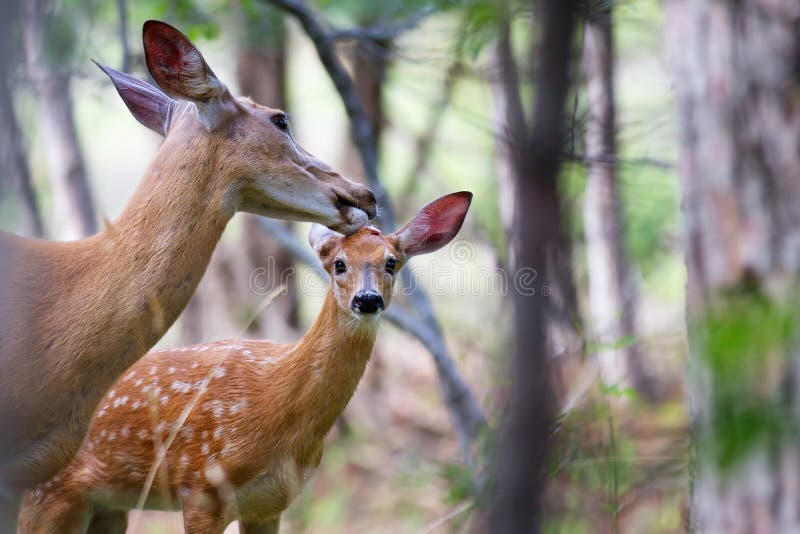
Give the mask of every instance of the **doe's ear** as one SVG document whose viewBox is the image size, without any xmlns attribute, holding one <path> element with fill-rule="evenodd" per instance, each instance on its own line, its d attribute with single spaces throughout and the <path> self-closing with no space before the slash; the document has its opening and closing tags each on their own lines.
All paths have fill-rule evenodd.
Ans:
<svg viewBox="0 0 800 534">
<path fill-rule="evenodd" d="M 330 229 L 325 226 L 316 223 L 312 223 L 308 237 L 309 244 L 318 255 L 322 252 L 328 242 L 333 239 L 345 237 L 343 235 Z"/>
<path fill-rule="evenodd" d="M 235 110 L 233 98 L 224 84 L 216 76 L 207 64 L 198 49 L 177 29 L 163 22 L 148 19 L 143 25 L 143 42 L 147 67 L 157 84 L 171 97 L 193 101 L 197 105 L 204 123 L 210 130 L 222 122 L 226 113 Z"/>
<path fill-rule="evenodd" d="M 177 103 L 171 98 L 160 90 L 150 84 L 133 77 L 127 74 L 105 66 L 95 61 L 96 65 L 110 78 L 123 101 L 131 113 L 140 123 L 163 136 L 167 134 L 171 117 Z"/>
<path fill-rule="evenodd" d="M 473 196 L 471 192 L 463 191 L 446 195 L 431 202 L 422 208 L 418 212 L 409 222 L 396 232 L 400 248 L 406 256 L 411 256 L 435 251 L 449 243 L 457 234 L 463 223 Z"/>
</svg>

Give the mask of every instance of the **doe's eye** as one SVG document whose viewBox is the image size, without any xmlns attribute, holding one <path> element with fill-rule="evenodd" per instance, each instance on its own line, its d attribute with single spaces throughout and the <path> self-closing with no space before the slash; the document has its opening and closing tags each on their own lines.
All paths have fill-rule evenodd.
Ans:
<svg viewBox="0 0 800 534">
<path fill-rule="evenodd" d="M 282 131 L 286 131 L 288 128 L 288 119 L 286 115 L 281 113 L 276 115 L 271 118 L 271 120 L 275 126 L 279 128 Z"/>
<path fill-rule="evenodd" d="M 344 274 L 346 271 L 346 267 L 345 263 L 341 260 L 336 260 L 334 263 L 334 271 L 336 275 Z"/>
<path fill-rule="evenodd" d="M 395 274 L 396 270 L 396 260 L 393 258 L 389 258 L 386 262 L 385 267 L 385 271 L 389 274 Z"/>
</svg>

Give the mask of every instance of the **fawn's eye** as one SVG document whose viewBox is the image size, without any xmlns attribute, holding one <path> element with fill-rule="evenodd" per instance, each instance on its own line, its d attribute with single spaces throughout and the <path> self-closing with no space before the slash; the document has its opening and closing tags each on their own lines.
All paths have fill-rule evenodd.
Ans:
<svg viewBox="0 0 800 534">
<path fill-rule="evenodd" d="M 389 274 L 395 274 L 396 270 L 396 260 L 393 258 L 389 258 L 386 262 L 385 267 L 385 271 Z"/>
<path fill-rule="evenodd" d="M 334 263 L 334 273 L 338 275 L 344 274 L 346 271 L 346 267 L 345 263 L 341 260 L 336 260 Z"/>
<path fill-rule="evenodd" d="M 286 131 L 288 128 L 288 119 L 286 115 L 282 113 L 275 115 L 271 118 L 272 123 L 282 131 Z"/>
</svg>

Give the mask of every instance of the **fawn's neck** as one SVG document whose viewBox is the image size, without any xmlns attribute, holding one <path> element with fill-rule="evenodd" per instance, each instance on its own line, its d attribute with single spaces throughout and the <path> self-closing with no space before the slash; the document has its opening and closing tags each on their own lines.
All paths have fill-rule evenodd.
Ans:
<svg viewBox="0 0 800 534">
<path fill-rule="evenodd" d="M 294 399 L 287 399 L 301 416 L 305 426 L 318 438 L 325 437 L 352 397 L 361 378 L 371 354 L 380 321 L 380 317 L 357 319 L 349 312 L 340 308 L 329 290 L 322 308 L 315 322 L 303 338 L 294 345 L 285 364 L 298 385 L 294 390 Z"/>
</svg>

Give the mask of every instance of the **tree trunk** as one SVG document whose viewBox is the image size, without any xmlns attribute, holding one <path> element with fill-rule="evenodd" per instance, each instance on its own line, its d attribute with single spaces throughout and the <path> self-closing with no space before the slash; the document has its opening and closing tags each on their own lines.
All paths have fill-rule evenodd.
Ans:
<svg viewBox="0 0 800 534">
<path fill-rule="evenodd" d="M 22 134 L 14 111 L 12 95 L 3 78 L 0 82 L 4 85 L 0 89 L 0 166 L 0 170 L 8 180 L 10 185 L 16 190 L 20 200 L 19 204 L 22 221 L 22 234 L 37 237 L 43 237 L 44 233 L 42 220 L 32 183 Z"/>
<path fill-rule="evenodd" d="M 800 34 L 797 29 L 800 7 L 797 2 L 697 0 L 671 0 L 665 3 L 667 40 L 673 66 L 680 133 L 687 289 L 687 308 L 690 339 L 690 385 L 694 449 L 691 527 L 709 533 L 800 532 L 800 444 L 797 433 L 800 375 L 798 281 L 800 270 L 800 83 L 797 73 Z"/>
<path fill-rule="evenodd" d="M 616 166 L 613 161 L 616 155 L 614 88 L 613 82 L 614 58 L 611 7 L 595 6 L 584 28 L 583 61 L 588 111 L 586 138 L 586 152 L 589 163 L 583 210 L 588 270 L 589 308 L 589 331 L 592 340 L 598 344 L 598 358 L 602 379 L 608 385 L 632 385 L 640 392 L 651 398 L 655 393 L 652 382 L 646 371 L 635 339 L 634 314 L 635 289 L 628 275 L 629 271 L 622 238 L 622 220 L 618 195 Z M 633 344 L 625 338 L 633 338 Z"/>
<path fill-rule="evenodd" d="M 0 12 L 0 34 L 5 41 L 0 44 L 0 166 L 0 171 L 3 175 L 0 179 L 0 186 L 4 180 L 9 186 L 14 188 L 20 199 L 20 210 L 22 221 L 22 234 L 41 238 L 44 233 L 42 220 L 36 196 L 32 185 L 24 139 L 15 114 L 12 89 L 8 79 L 13 51 L 9 40 L 14 24 L 18 22 L 17 4 L 13 2 Z"/>
<path fill-rule="evenodd" d="M 516 189 L 516 219 L 514 241 L 514 329 L 516 344 L 510 410 L 497 460 L 497 497 L 490 514 L 491 531 L 504 534 L 538 532 L 543 512 L 542 499 L 547 481 L 547 461 L 551 442 L 553 402 L 549 361 L 554 353 L 548 338 L 548 323 L 558 314 L 546 286 L 561 287 L 569 284 L 569 269 L 554 259 L 570 248 L 563 229 L 557 182 L 560 165 L 564 103 L 568 92 L 574 10 L 574 2 L 567 0 L 550 0 L 543 3 L 541 16 L 543 35 L 540 47 L 540 62 L 534 82 L 536 87 L 533 125 L 527 128 L 523 117 L 513 120 L 508 132 Z M 507 88 L 515 103 L 520 101 L 520 87 Z M 504 77 L 504 83 L 512 83 L 516 76 L 516 69 L 510 68 Z"/>
<path fill-rule="evenodd" d="M 40 127 L 43 137 L 51 183 L 57 233 L 56 237 L 63 239 L 74 239 L 96 233 L 97 227 L 92 197 L 75 125 L 70 90 L 70 76 L 68 72 L 62 72 L 48 61 L 45 46 L 45 14 L 43 0 L 28 0 L 22 3 L 22 27 L 28 71 L 38 106 Z"/>
<path fill-rule="evenodd" d="M 382 94 L 388 66 L 388 55 L 390 51 L 389 43 L 356 40 L 352 45 L 352 57 L 353 79 L 356 91 L 368 118 L 373 134 L 375 144 L 379 155 L 385 117 L 383 110 Z M 341 167 L 348 176 L 356 177 L 363 182 L 367 181 L 356 147 L 348 144 L 347 156 L 342 163 Z M 367 27 L 371 26 L 371 20 L 360 21 L 360 27 Z"/>
</svg>

